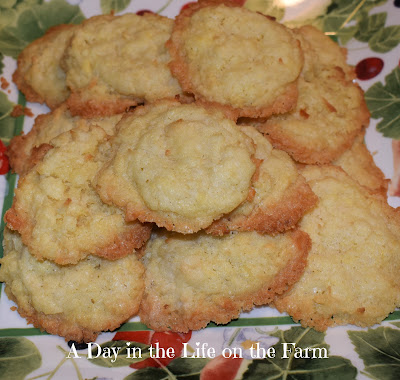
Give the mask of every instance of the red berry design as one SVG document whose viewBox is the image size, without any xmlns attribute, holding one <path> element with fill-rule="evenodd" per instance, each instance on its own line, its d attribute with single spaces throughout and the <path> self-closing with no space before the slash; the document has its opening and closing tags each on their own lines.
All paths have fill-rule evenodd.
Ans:
<svg viewBox="0 0 400 380">
<path fill-rule="evenodd" d="M 160 365 L 152 358 L 148 358 L 146 359 L 130 365 L 129 367 L 135 369 L 141 369 L 149 367 L 160 367 Z"/>
<path fill-rule="evenodd" d="M 154 12 L 150 10 L 144 9 L 145 10 L 140 10 L 136 12 L 137 15 L 142 16 L 147 13 L 154 13 Z"/>
<path fill-rule="evenodd" d="M 154 332 L 149 330 L 150 331 L 133 331 L 117 332 L 114 337 L 112 341 L 122 340 L 134 342 L 141 343 L 149 345 L 151 344 L 151 339 Z M 157 365 L 152 358 L 149 358 L 144 360 L 130 365 L 131 368 L 138 369 L 149 367 L 156 367 Z"/>
<path fill-rule="evenodd" d="M 384 64 L 383 60 L 379 58 L 375 57 L 371 57 L 361 60 L 356 66 L 356 74 L 358 79 L 362 80 L 366 80 L 371 79 L 375 77 L 382 71 Z"/>
<path fill-rule="evenodd" d="M 192 332 L 186 333 L 162 332 L 155 332 L 152 337 L 151 342 L 153 346 L 157 343 L 159 343 L 159 347 L 166 349 L 172 347 L 174 350 L 175 357 L 179 357 L 181 355 L 183 348 L 183 344 L 189 341 L 191 337 Z M 156 360 L 162 365 L 165 366 L 175 358 L 160 358 Z"/>
<path fill-rule="evenodd" d="M 147 331 L 127 331 L 117 332 L 112 340 L 114 341 L 121 340 L 136 342 L 150 345 L 150 341 L 152 336 L 154 332 L 149 330 Z"/>
<path fill-rule="evenodd" d="M 171 347 L 174 349 L 174 357 L 170 358 L 148 358 L 142 361 L 130 365 L 131 368 L 138 369 L 149 367 L 162 367 L 168 365 L 175 357 L 179 357 L 181 355 L 183 348 L 183 343 L 188 342 L 191 338 L 192 332 L 184 333 L 165 332 L 143 331 L 129 331 L 125 332 L 117 332 L 112 340 L 123 340 L 151 345 L 154 347 L 157 342 L 158 346 L 166 350 Z"/>
<path fill-rule="evenodd" d="M 233 380 L 235 377 L 239 369 L 242 362 L 243 358 L 227 357 L 220 355 L 205 365 L 200 374 L 200 380 Z"/>
<path fill-rule="evenodd" d="M 8 173 L 9 169 L 10 169 L 8 156 L 6 154 L 7 149 L 3 142 L 0 139 L 0 175 L 3 175 Z"/>
<path fill-rule="evenodd" d="M 246 0 L 232 0 L 232 2 L 237 4 L 241 6 L 243 6 L 245 4 Z M 181 12 L 186 9 L 192 4 L 197 3 L 195 2 L 189 2 L 185 4 L 181 7 Z"/>
<path fill-rule="evenodd" d="M 181 7 L 181 12 L 189 7 L 190 5 L 196 3 L 194 2 L 189 2 L 185 4 Z"/>
</svg>

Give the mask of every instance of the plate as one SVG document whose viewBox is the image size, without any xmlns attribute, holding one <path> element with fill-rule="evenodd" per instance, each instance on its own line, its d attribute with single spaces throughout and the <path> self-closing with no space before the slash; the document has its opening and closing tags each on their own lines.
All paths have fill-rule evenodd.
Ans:
<svg viewBox="0 0 400 380">
<path fill-rule="evenodd" d="M 150 332 L 136 317 L 115 332 L 101 334 L 96 342 L 81 346 L 65 342 L 63 338 L 46 334 L 26 323 L 18 314 L 2 289 L 0 301 L 0 378 L 5 379 L 194 379 L 198 378 L 207 379 L 290 379 L 339 379 L 392 379 L 400 377 L 400 311 L 395 311 L 381 324 L 368 329 L 346 326 L 330 328 L 325 334 L 302 328 L 289 317 L 267 307 L 257 308 L 225 326 L 210 325 L 205 329 L 187 334 L 157 333 Z M 363 89 L 372 117 L 366 136 L 366 144 L 374 156 L 375 162 L 392 181 L 388 201 L 394 207 L 400 206 L 400 186 L 396 185 L 400 147 L 400 1 L 364 0 L 236 0 L 253 10 L 272 15 L 281 21 L 293 25 L 311 22 L 348 49 L 348 62 L 358 68 L 358 82 Z M 54 0 L 47 2 L 40 0 L 3 0 L 0 4 L 0 71 L 1 81 L 0 104 L 0 138 L 6 146 L 11 138 L 22 131 L 29 132 L 35 118 L 26 116 L 14 118 L 10 114 L 15 104 L 26 106 L 36 115 L 49 111 L 45 106 L 26 102 L 13 83 L 11 77 L 16 67 L 15 59 L 26 44 L 43 34 L 48 27 L 60 23 L 79 22 L 86 18 L 113 10 L 116 14 L 148 10 L 173 18 L 188 0 L 159 0 L 155 1 L 135 0 Z M 3 204 L 3 214 L 10 207 L 17 178 L 15 174 L 0 175 L 0 200 Z M 152 359 L 148 350 L 149 345 L 153 346 Z M 128 346 L 126 340 L 136 342 Z"/>
</svg>

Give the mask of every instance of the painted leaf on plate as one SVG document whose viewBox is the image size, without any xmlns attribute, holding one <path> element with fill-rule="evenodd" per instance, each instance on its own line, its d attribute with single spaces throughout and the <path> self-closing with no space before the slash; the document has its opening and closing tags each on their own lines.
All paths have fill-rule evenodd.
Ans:
<svg viewBox="0 0 400 380">
<path fill-rule="evenodd" d="M 322 27 L 325 32 L 334 33 L 340 40 L 342 44 L 346 44 L 353 37 L 362 42 L 368 42 L 370 49 L 376 52 L 385 53 L 391 50 L 400 43 L 400 26 L 391 26 L 385 27 L 387 12 L 383 12 L 370 15 L 368 13 L 370 9 L 385 2 L 380 0 L 373 0 L 360 2 L 354 1 L 334 0 L 326 15 L 322 16 Z"/>
<path fill-rule="evenodd" d="M 43 3 L 43 0 L 2 0 L 0 3 L 0 29 L 4 27 L 13 23 L 17 17 L 17 14 L 21 11 L 30 7 L 37 4 Z"/>
<path fill-rule="evenodd" d="M 127 341 L 121 340 L 116 341 L 110 341 L 100 344 L 100 349 L 95 345 L 91 352 L 92 356 L 92 359 L 87 359 L 93 364 L 104 367 L 117 367 L 128 366 L 139 361 L 142 361 L 150 357 L 149 350 L 149 345 L 132 341 L 128 346 Z M 117 358 L 114 357 L 113 351 L 117 353 Z"/>
<path fill-rule="evenodd" d="M 210 359 L 206 358 L 185 358 L 179 357 L 171 362 L 167 367 L 173 374 L 180 377 L 185 376 L 194 376 L 195 374 L 199 374 L 206 364 L 210 362 Z"/>
<path fill-rule="evenodd" d="M 149 367 L 142 369 L 136 371 L 124 378 L 124 380 L 156 380 L 176 378 L 183 379 L 199 379 L 201 371 L 210 360 L 211 359 L 205 358 L 185 358 L 179 357 L 170 362 L 167 367 L 159 368 Z"/>
<path fill-rule="evenodd" d="M 360 21 L 355 25 L 348 25 L 353 21 L 367 16 L 370 9 L 386 2 L 386 0 L 366 0 L 361 2 L 357 0 L 333 0 L 326 13 L 320 17 L 317 23 L 321 25 L 323 30 L 328 33 L 335 33 L 340 39 L 343 44 L 349 41 L 357 32 L 360 28 Z M 351 37 L 349 36 L 350 32 L 355 34 Z M 347 31 L 346 29 L 350 27 L 353 27 Z"/>
<path fill-rule="evenodd" d="M 357 32 L 355 35 L 356 39 L 362 42 L 368 42 L 373 36 L 377 32 L 383 28 L 386 22 L 387 14 L 386 12 L 377 13 L 370 16 L 365 12 L 362 12 L 358 18 L 360 20 L 358 24 Z"/>
<path fill-rule="evenodd" d="M 3 72 L 4 65 L 3 61 L 4 57 L 3 54 L 0 53 L 0 74 L 4 73 Z"/>
<path fill-rule="evenodd" d="M 163 379 L 167 380 L 170 378 L 168 373 L 164 370 L 160 368 L 147 367 L 147 368 L 140 370 L 138 370 L 127 376 L 122 380 L 163 380 Z"/>
<path fill-rule="evenodd" d="M 375 119 L 382 119 L 377 126 L 377 130 L 381 132 L 385 137 L 389 137 L 395 139 L 400 139 L 400 67 L 396 67 L 392 72 L 385 77 L 385 84 L 378 82 L 370 87 L 365 94 L 365 99 L 372 116 Z"/>
<path fill-rule="evenodd" d="M 300 380 L 313 378 L 328 379 L 334 380 L 339 379 L 343 380 L 356 378 L 357 370 L 348 359 L 338 356 L 330 356 L 328 351 L 329 347 L 325 342 L 325 333 L 318 332 L 309 328 L 305 329 L 297 326 L 284 331 L 280 330 L 270 334 L 279 338 L 279 342 L 273 346 L 276 354 L 274 358 L 256 359 L 249 365 L 247 370 L 243 375 L 243 379 L 264 379 L 268 378 L 292 380 Z"/>
<path fill-rule="evenodd" d="M 6 8 L 4 9 L 11 8 L 16 4 L 17 0 L 2 0 L 0 7 L 1 8 Z"/>
<path fill-rule="evenodd" d="M 348 43 L 355 35 L 359 29 L 358 26 L 351 26 L 349 27 L 343 28 L 338 31 L 336 35 L 340 40 L 340 42 L 344 45 Z"/>
<path fill-rule="evenodd" d="M 376 52 L 383 53 L 388 52 L 397 46 L 400 42 L 400 25 L 390 26 L 383 28 L 381 28 L 378 32 L 373 35 L 369 41 L 369 45 L 370 49 Z"/>
<path fill-rule="evenodd" d="M 113 11 L 116 13 L 120 12 L 127 8 L 128 5 L 130 4 L 131 0 L 102 0 L 100 1 L 101 9 L 103 14 L 108 14 L 112 12 Z"/>
<path fill-rule="evenodd" d="M 7 144 L 14 135 L 15 131 L 15 124 L 16 118 L 10 116 L 14 106 L 13 102 L 10 102 L 6 94 L 0 91 L 0 137 L 3 142 Z"/>
<path fill-rule="evenodd" d="M 15 380 L 24 379 L 27 375 L 41 366 L 41 356 L 39 351 L 31 341 L 24 337 L 8 337 L 4 338 L 0 338 L 0 379 L 11 379 Z"/>
<path fill-rule="evenodd" d="M 16 18 L 12 24 L 7 25 L 0 30 L 0 53 L 12 57 L 16 59 L 21 51 L 32 41 L 40 37 L 52 26 L 68 23 L 79 23 L 83 21 L 84 17 L 79 7 L 68 4 L 65 0 L 53 0 L 47 3 L 38 4 L 28 8 L 24 8 L 16 14 Z"/>
<path fill-rule="evenodd" d="M 380 327 L 375 329 L 369 329 L 366 331 L 348 331 L 348 334 L 355 348 L 355 350 L 363 361 L 365 368 L 364 370 L 374 379 L 384 380 L 387 379 L 398 379 L 400 372 L 400 330 L 387 327 Z"/>
</svg>

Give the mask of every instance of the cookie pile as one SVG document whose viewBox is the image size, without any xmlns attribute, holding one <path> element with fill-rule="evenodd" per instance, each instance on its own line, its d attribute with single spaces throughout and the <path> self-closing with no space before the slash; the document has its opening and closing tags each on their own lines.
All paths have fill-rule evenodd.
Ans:
<svg viewBox="0 0 400 380">
<path fill-rule="evenodd" d="M 400 215 L 386 203 L 387 183 L 362 141 L 370 118 L 361 90 L 354 80 L 353 69 L 346 64 L 346 52 L 313 26 L 290 29 L 271 18 L 226 1 L 205 0 L 189 5 L 173 20 L 154 14 L 94 17 L 77 26 L 65 25 L 50 29 L 45 35 L 28 46 L 20 55 L 13 79 L 29 101 L 48 104 L 52 112 L 38 116 L 30 133 L 13 138 L 8 149 L 12 169 L 21 175 L 12 208 L 7 212 L 0 280 L 5 282 L 7 295 L 17 303 L 19 313 L 36 326 L 74 341 L 92 341 L 101 331 L 112 330 L 136 314 L 150 329 L 184 332 L 205 327 L 211 321 L 224 325 L 242 312 L 267 303 L 304 324 L 322 330 L 334 325 L 350 323 L 365 327 L 381 321 L 400 304 Z"/>
</svg>

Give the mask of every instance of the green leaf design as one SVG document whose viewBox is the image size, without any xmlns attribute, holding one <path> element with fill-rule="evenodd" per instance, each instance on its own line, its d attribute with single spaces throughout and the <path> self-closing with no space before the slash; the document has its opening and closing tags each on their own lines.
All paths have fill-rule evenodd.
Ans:
<svg viewBox="0 0 400 380">
<path fill-rule="evenodd" d="M 258 12 L 274 17 L 279 21 L 284 17 L 285 12 L 285 8 L 277 6 L 275 1 L 273 0 L 247 0 L 244 5 L 247 8 L 253 11 Z"/>
<path fill-rule="evenodd" d="M 161 380 L 166 379 L 164 380 L 170 379 L 169 374 L 163 369 L 159 368 L 147 367 L 148 368 L 141 369 L 134 372 L 124 378 L 123 380 Z"/>
<path fill-rule="evenodd" d="M 381 53 L 385 53 L 391 50 L 395 47 L 400 43 L 400 24 L 395 26 L 389 26 L 382 29 L 375 33 L 369 41 L 369 46 L 371 50 Z"/>
<path fill-rule="evenodd" d="M 200 372 L 211 359 L 207 358 L 184 358 L 180 357 L 171 361 L 166 368 L 157 368 L 149 367 L 142 369 L 136 371 L 124 378 L 124 380 L 146 380 L 151 379 L 158 380 L 165 379 L 165 380 L 173 378 L 183 380 L 194 380 L 200 378 Z"/>
<path fill-rule="evenodd" d="M 326 14 L 320 17 L 322 25 L 324 31 L 330 33 L 334 33 L 340 35 L 342 29 L 348 26 L 348 23 L 353 20 L 355 20 L 355 17 L 360 13 L 367 12 L 371 9 L 386 2 L 386 0 L 361 0 L 363 1 L 355 0 L 333 0 L 331 5 L 329 7 Z"/>
<path fill-rule="evenodd" d="M 359 29 L 358 25 L 354 25 L 356 26 L 352 26 L 340 29 L 337 33 L 337 37 L 339 38 L 341 43 L 345 45 L 346 44 L 353 38 L 358 31 Z"/>
<path fill-rule="evenodd" d="M 0 29 L 8 25 L 11 25 L 15 20 L 19 12 L 32 6 L 43 2 L 43 0 L 16 0 L 18 1 L 10 0 L 2 0 L 0 3 Z"/>
<path fill-rule="evenodd" d="M 176 377 L 180 377 L 184 376 L 185 378 L 194 376 L 199 375 L 201 371 L 204 367 L 211 359 L 207 358 L 185 358 L 179 357 L 170 362 L 167 367 L 171 373 L 173 373 Z"/>
<path fill-rule="evenodd" d="M 396 67 L 392 72 L 385 77 L 385 84 L 378 82 L 369 88 L 365 94 L 365 99 L 368 107 L 371 113 L 371 117 L 375 119 L 382 119 L 377 126 L 377 130 L 381 132 L 385 137 L 389 137 L 395 139 L 400 139 L 400 68 Z"/>
<path fill-rule="evenodd" d="M 376 329 L 369 329 L 366 331 L 348 331 L 348 334 L 355 348 L 355 350 L 363 361 L 364 362 L 365 370 L 372 378 L 381 380 L 390 379 L 398 379 L 400 371 L 400 330 L 394 329 L 387 327 L 380 327 Z"/>
<path fill-rule="evenodd" d="M 116 13 L 120 12 L 127 8 L 128 5 L 130 4 L 131 0 L 102 0 L 100 1 L 101 9 L 103 14 L 108 14 L 112 12 L 110 11 L 114 11 Z"/>
<path fill-rule="evenodd" d="M 357 370 L 348 359 L 338 356 L 329 356 L 328 350 L 329 346 L 324 342 L 325 334 L 309 328 L 305 329 L 297 326 L 284 331 L 280 330 L 270 334 L 279 338 L 279 342 L 273 346 L 277 355 L 273 358 L 258 359 L 253 361 L 243 375 L 243 379 L 265 379 L 270 378 L 292 380 L 319 379 L 330 379 L 334 380 L 339 379 L 344 380 L 356 378 Z M 295 354 L 295 350 L 291 344 L 294 343 L 298 349 L 302 349 L 302 358 Z M 285 343 L 289 344 L 287 347 L 291 348 L 292 353 L 285 352 Z M 326 351 L 328 358 L 321 359 L 324 355 L 324 349 Z"/>
<path fill-rule="evenodd" d="M 149 346 L 143 343 L 133 342 L 128 346 L 127 341 L 119 340 L 117 341 L 109 341 L 104 343 L 100 345 L 100 354 L 98 348 L 95 344 L 91 352 L 93 358 L 88 360 L 92 363 L 99 366 L 106 367 L 117 367 L 128 366 L 134 363 L 142 361 L 150 357 Z M 141 358 L 135 358 L 133 353 L 135 348 L 140 349 L 141 351 Z M 111 361 L 115 359 L 113 352 L 117 352 L 116 360 L 113 362 Z M 130 352 L 128 352 L 128 347 L 130 348 Z M 139 356 L 137 352 L 135 356 Z"/>
<path fill-rule="evenodd" d="M 17 1 L 15 0 L 2 0 L 0 7 L 1 8 L 5 8 L 5 9 L 14 7 L 16 5 Z"/>
<path fill-rule="evenodd" d="M 376 33 L 383 28 L 386 22 L 387 14 L 386 12 L 379 13 L 368 16 L 367 12 L 362 12 L 359 17 L 358 30 L 355 36 L 356 39 L 362 42 L 368 42 L 373 36 Z"/>
<path fill-rule="evenodd" d="M 4 57 L 3 54 L 0 53 L 0 74 L 4 73 L 3 72 L 4 65 L 3 60 Z"/>
<path fill-rule="evenodd" d="M 39 351 L 31 341 L 24 337 L 9 337 L 5 338 L 0 338 L 0 379 L 11 379 L 15 380 L 24 379 L 27 375 L 41 366 L 41 356 Z"/>
<path fill-rule="evenodd" d="M 14 104 L 8 100 L 7 94 L 0 92 L 0 138 L 6 145 L 14 135 L 16 118 L 9 116 L 13 109 Z"/>
<path fill-rule="evenodd" d="M 47 3 L 38 4 L 28 8 L 23 8 L 23 10 L 19 11 L 13 23 L 3 27 L 0 31 L 0 53 L 12 57 L 16 59 L 21 51 L 32 41 L 40 37 L 52 26 L 69 23 L 79 23 L 83 21 L 84 17 L 79 7 L 70 5 L 64 0 L 53 0 Z"/>
</svg>

